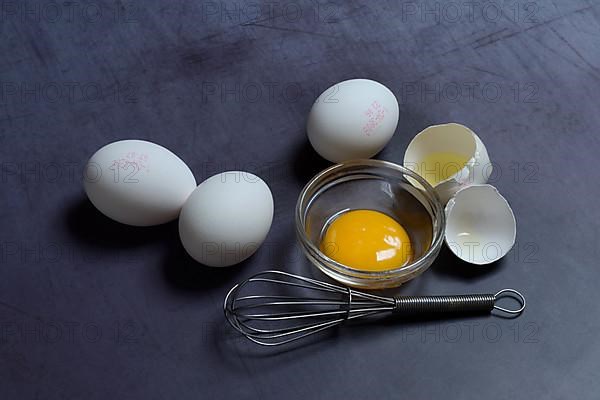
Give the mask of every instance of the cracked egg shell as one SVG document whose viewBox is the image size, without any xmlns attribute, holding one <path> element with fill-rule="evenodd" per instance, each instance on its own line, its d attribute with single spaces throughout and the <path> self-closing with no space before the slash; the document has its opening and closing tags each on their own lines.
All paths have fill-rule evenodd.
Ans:
<svg viewBox="0 0 600 400">
<path fill-rule="evenodd" d="M 471 185 L 487 183 L 492 171 L 492 166 L 485 146 L 479 137 L 472 130 L 465 126 L 457 123 L 447 123 L 428 127 L 416 135 L 409 144 L 404 156 L 404 166 L 414 171 L 422 176 L 432 184 L 444 205 L 458 190 Z M 441 158 L 436 162 L 431 161 L 437 156 Z M 418 187 L 420 186 L 415 180 L 414 185 Z"/>
<path fill-rule="evenodd" d="M 508 202 L 498 191 L 494 186 L 485 184 L 486 185 L 474 185 L 461 189 L 448 202 L 445 208 L 446 219 L 445 236 L 446 244 L 455 255 L 466 262 L 479 265 L 489 264 L 498 260 L 507 254 L 515 243 L 516 235 L 516 222 L 514 214 Z"/>
</svg>

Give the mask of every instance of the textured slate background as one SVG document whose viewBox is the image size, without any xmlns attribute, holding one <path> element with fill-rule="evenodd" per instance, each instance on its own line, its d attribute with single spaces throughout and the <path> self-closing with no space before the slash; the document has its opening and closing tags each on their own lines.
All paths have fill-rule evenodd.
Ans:
<svg viewBox="0 0 600 400">
<path fill-rule="evenodd" d="M 268 399 L 461 398 L 598 398 L 600 348 L 598 311 L 598 184 L 600 61 L 600 7 L 592 0 L 512 2 L 286 1 L 275 2 L 155 1 L 79 1 L 68 3 L 2 1 L 0 9 L 0 158 L 2 165 L 0 260 L 0 388 L 2 399 L 211 398 Z M 292 215 L 297 195 L 310 176 L 327 165 L 307 144 L 303 125 L 314 98 L 332 83 L 354 77 L 374 78 L 391 88 L 401 103 L 401 120 L 395 136 L 378 158 L 399 162 L 411 137 L 430 124 L 457 120 L 473 128 L 483 139 L 499 172 L 492 181 L 510 201 L 518 221 L 518 244 L 501 263 L 481 269 L 461 264 L 446 251 L 428 272 L 403 288 L 401 293 L 459 293 L 515 287 L 527 294 L 528 308 L 522 317 L 513 321 L 489 317 L 413 323 L 386 323 L 338 331 L 318 342 L 291 351 L 272 354 L 242 341 L 223 324 L 221 301 L 229 286 L 257 271 L 273 267 L 305 273 L 311 269 L 295 244 Z M 122 226 L 100 215 L 87 201 L 81 187 L 81 172 L 87 158 L 100 146 L 122 138 L 141 138 L 161 143 L 186 160 L 199 181 L 226 169 L 244 169 L 260 174 L 271 186 L 276 206 L 273 226 L 264 246 L 247 263 L 222 271 L 202 268 L 185 255 L 174 224 L 144 230 Z"/>
</svg>

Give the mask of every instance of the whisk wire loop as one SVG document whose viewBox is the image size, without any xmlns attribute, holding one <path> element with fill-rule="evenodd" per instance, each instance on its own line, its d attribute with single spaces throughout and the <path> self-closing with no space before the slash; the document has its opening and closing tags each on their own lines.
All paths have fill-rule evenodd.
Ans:
<svg viewBox="0 0 600 400">
<path fill-rule="evenodd" d="M 505 313 L 509 315 L 516 316 L 520 315 L 524 310 L 526 306 L 526 301 L 524 296 L 516 290 L 507 288 L 499 291 L 494 295 L 494 302 L 501 298 L 512 298 L 516 300 L 520 305 L 519 309 L 512 310 L 499 306 L 495 304 L 494 309 L 498 310 Z"/>
</svg>

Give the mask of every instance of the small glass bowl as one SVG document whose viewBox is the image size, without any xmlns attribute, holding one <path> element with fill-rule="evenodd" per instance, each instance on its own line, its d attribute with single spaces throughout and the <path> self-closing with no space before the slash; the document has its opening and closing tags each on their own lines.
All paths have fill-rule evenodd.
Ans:
<svg viewBox="0 0 600 400">
<path fill-rule="evenodd" d="M 334 279 L 348 286 L 367 289 L 380 289 L 396 287 L 424 272 L 432 263 L 439 253 L 443 242 L 445 225 L 444 211 L 439 199 L 433 188 L 418 174 L 394 163 L 378 160 L 369 159 L 350 161 L 332 166 L 317 174 L 303 189 L 297 202 L 295 219 L 297 235 L 304 253 L 311 262 L 324 273 Z M 410 238 L 414 255 L 413 262 L 384 271 L 370 271 L 355 269 L 337 262 L 318 250 L 321 239 L 331 221 L 344 212 L 358 209 L 367 209 L 383 212 L 398 221 L 406 230 Z M 411 184 L 411 179 L 418 182 L 421 188 Z"/>
</svg>

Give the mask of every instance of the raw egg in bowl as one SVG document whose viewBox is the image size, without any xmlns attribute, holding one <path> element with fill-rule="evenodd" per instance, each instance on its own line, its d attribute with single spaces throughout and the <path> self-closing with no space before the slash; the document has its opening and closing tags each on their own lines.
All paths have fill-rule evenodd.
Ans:
<svg viewBox="0 0 600 400">
<path fill-rule="evenodd" d="M 305 255 L 322 272 L 345 285 L 368 289 L 379 289 L 396 287 L 424 272 L 433 262 L 437 256 L 444 240 L 445 218 L 444 211 L 438 196 L 432 186 L 415 172 L 391 162 L 370 159 L 366 160 L 354 160 L 332 166 L 319 173 L 304 187 L 297 202 L 295 219 L 298 238 Z M 412 185 L 415 180 L 421 185 Z"/>
</svg>

